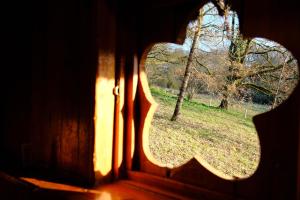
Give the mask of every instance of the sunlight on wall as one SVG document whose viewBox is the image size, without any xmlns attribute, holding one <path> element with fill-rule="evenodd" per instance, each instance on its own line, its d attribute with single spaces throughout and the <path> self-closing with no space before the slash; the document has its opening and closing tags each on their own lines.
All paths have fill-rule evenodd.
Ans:
<svg viewBox="0 0 300 200">
<path fill-rule="evenodd" d="M 138 56 L 136 55 L 134 55 L 133 62 L 134 67 L 133 69 L 132 86 L 132 95 L 130 101 L 132 102 L 132 106 L 134 106 L 134 102 L 136 98 L 137 91 L 138 77 Z M 132 159 L 133 157 L 135 146 L 135 142 L 134 144 L 135 139 L 135 135 L 134 116 L 134 114 L 131 123 L 132 130 L 131 131 L 131 146 L 130 148 L 131 150 L 130 155 Z M 131 109 L 134 110 L 134 107 Z"/>
<path fill-rule="evenodd" d="M 112 199 L 112 195 L 111 192 L 101 190 L 93 189 L 81 188 L 83 187 L 69 185 L 65 184 L 47 181 L 39 179 L 24 177 L 20 177 L 20 179 L 37 186 L 40 188 L 46 189 L 54 191 L 64 191 L 70 193 L 70 192 L 74 192 L 84 194 L 94 194 L 96 200 L 110 200 Z"/>
<path fill-rule="evenodd" d="M 127 119 L 126 130 L 127 137 L 126 140 L 126 166 L 128 169 L 132 169 L 132 160 L 135 148 L 135 131 L 136 133 L 135 126 L 135 119 L 136 121 L 134 110 L 135 110 L 135 106 L 134 101 L 136 100 L 137 96 L 138 75 L 138 56 L 135 54 L 132 58 L 132 76 L 128 77 L 127 81 L 127 94 L 125 95 L 127 100 Z"/>
<path fill-rule="evenodd" d="M 114 92 L 117 96 L 115 111 L 115 142 L 114 146 L 115 150 L 114 155 L 115 159 L 113 167 L 114 167 L 114 172 L 116 177 L 118 177 L 119 171 L 119 169 L 122 163 L 123 159 L 123 151 L 124 145 L 123 147 L 124 137 L 124 118 L 123 113 L 124 105 L 125 97 L 124 99 L 125 90 L 125 86 L 124 71 L 121 69 L 120 73 L 119 84 L 118 88 L 115 89 Z"/>
<path fill-rule="evenodd" d="M 99 171 L 103 176 L 108 174 L 111 169 L 112 160 L 113 130 L 113 124 L 112 124 L 114 117 L 114 113 L 110 111 L 114 104 L 114 95 L 106 95 L 113 90 L 108 90 L 112 87 L 114 87 L 114 80 L 103 80 L 103 78 L 98 78 L 96 82 L 96 95 L 95 118 L 95 142 L 94 163 L 94 167 L 95 171 Z"/>
<path fill-rule="evenodd" d="M 101 192 L 100 196 L 97 197 L 96 200 L 112 200 L 112 195 L 110 193 L 106 192 Z"/>
<path fill-rule="evenodd" d="M 113 89 L 115 86 L 115 63 L 113 54 L 108 54 L 104 52 L 100 52 L 98 75 L 96 80 L 95 97 L 95 112 L 94 116 L 95 132 L 94 158 L 94 172 L 100 172 L 100 176 L 104 176 L 108 174 L 112 169 L 113 147 L 114 116 L 115 97 L 113 93 Z"/>
</svg>

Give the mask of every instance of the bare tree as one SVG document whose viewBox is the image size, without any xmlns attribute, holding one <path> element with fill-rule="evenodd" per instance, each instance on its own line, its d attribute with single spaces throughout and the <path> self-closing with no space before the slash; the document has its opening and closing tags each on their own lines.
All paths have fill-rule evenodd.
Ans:
<svg viewBox="0 0 300 200">
<path fill-rule="evenodd" d="M 219 108 L 226 109 L 228 108 L 228 98 L 231 96 L 244 94 L 249 89 L 268 95 L 274 98 L 273 107 L 276 105 L 280 95 L 284 95 L 285 100 L 291 92 L 292 88 L 294 88 L 299 78 L 292 79 L 293 81 L 289 80 L 289 84 L 285 84 L 284 93 L 280 88 L 284 81 L 287 83 L 288 79 L 283 78 L 287 76 L 298 77 L 296 64 L 294 59 L 288 51 L 280 45 L 264 39 L 245 39 L 239 32 L 239 31 L 235 26 L 236 13 L 232 13 L 232 18 L 231 29 L 227 37 L 230 41 L 230 45 L 228 51 L 228 57 L 230 64 L 228 67 L 227 75 L 223 77 L 227 80 L 223 86 L 222 95 L 223 97 L 219 106 Z M 286 68 L 287 65 L 290 70 L 289 74 L 284 73 Z M 230 29 L 227 21 L 226 25 L 226 29 Z"/>
<path fill-rule="evenodd" d="M 222 99 L 219 107 L 225 109 L 228 107 L 229 98 L 242 99 L 255 97 L 267 96 L 269 104 L 273 103 L 273 107 L 288 97 L 299 80 L 297 68 L 297 63 L 288 51 L 279 44 L 263 39 L 255 39 L 245 38 L 241 35 L 237 26 L 237 15 L 226 7 L 224 20 L 220 17 L 210 21 L 203 17 L 210 15 L 209 19 L 216 17 L 216 11 L 208 12 L 216 7 L 212 5 L 200 9 L 197 22 L 188 27 L 185 48 L 169 44 L 163 44 L 155 45 L 149 53 L 146 62 L 146 70 L 149 66 L 150 81 L 159 86 L 175 89 L 180 89 L 173 115 L 171 120 L 176 122 L 186 92 L 189 100 L 197 93 L 210 91 L 209 94 L 222 94 Z M 190 51 L 185 50 L 188 45 Z"/>
<path fill-rule="evenodd" d="M 196 45 L 201 32 L 201 28 L 203 17 L 203 9 L 201 9 L 199 10 L 198 23 L 194 35 L 191 47 L 189 54 L 188 59 L 185 70 L 185 72 L 182 83 L 179 93 L 174 112 L 172 116 L 171 121 L 176 121 L 180 112 L 186 90 L 190 76 L 190 71 Z"/>
</svg>

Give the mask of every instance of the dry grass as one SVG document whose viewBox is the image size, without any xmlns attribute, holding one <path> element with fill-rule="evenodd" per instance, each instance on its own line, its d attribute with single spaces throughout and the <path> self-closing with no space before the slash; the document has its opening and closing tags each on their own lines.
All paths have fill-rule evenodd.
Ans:
<svg viewBox="0 0 300 200">
<path fill-rule="evenodd" d="M 235 108 L 225 111 L 200 103 L 201 99 L 190 102 L 185 101 L 178 121 L 172 123 L 170 120 L 176 101 L 176 96 L 157 88 L 152 88 L 152 93 L 159 105 L 153 120 L 149 135 L 150 149 L 155 159 L 160 162 L 166 164 L 170 167 L 174 167 L 182 165 L 196 155 L 201 157 L 205 160 L 212 166 L 222 172 L 230 176 L 243 177 L 247 177 L 254 173 L 259 161 L 260 151 L 259 143 L 256 131 L 252 122 L 252 116 L 244 117 L 243 109 L 239 110 Z M 253 115 L 258 111 L 254 109 L 249 112 Z"/>
</svg>

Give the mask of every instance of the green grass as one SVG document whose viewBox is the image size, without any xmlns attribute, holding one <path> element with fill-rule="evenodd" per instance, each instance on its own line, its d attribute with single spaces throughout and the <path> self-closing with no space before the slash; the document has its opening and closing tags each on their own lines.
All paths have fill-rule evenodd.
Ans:
<svg viewBox="0 0 300 200">
<path fill-rule="evenodd" d="M 165 91 L 159 88 L 151 88 L 151 92 L 159 106 L 154 116 L 150 130 L 149 139 L 150 151 L 156 160 L 170 167 L 174 167 L 182 165 L 196 155 L 201 157 L 212 166 L 222 172 L 230 176 L 241 177 L 246 177 L 254 173 L 259 161 L 260 151 L 259 143 L 256 131 L 251 117 L 261 112 L 266 111 L 266 107 L 248 104 L 241 107 L 234 104 L 227 110 L 222 110 L 208 104 L 200 97 L 190 102 L 185 100 L 182 107 L 181 114 L 176 122 L 170 121 L 175 105 L 177 99 L 176 95 Z M 247 108 L 248 114 L 245 119 L 244 112 Z"/>
</svg>

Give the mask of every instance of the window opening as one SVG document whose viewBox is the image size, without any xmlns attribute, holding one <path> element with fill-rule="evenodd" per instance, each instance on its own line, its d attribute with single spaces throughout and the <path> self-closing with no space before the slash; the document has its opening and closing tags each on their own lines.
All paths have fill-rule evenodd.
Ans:
<svg viewBox="0 0 300 200">
<path fill-rule="evenodd" d="M 297 62 L 289 51 L 276 42 L 261 38 L 244 38 L 239 29 L 239 24 L 237 14 L 229 9 L 225 11 L 225 16 L 221 17 L 213 4 L 209 3 L 200 9 L 198 19 L 188 23 L 184 45 L 165 43 L 155 44 L 149 52 L 145 61 L 145 67 L 152 96 L 158 104 L 149 133 L 149 144 L 143 144 L 144 148 L 149 148 L 153 158 L 148 158 L 157 165 L 172 168 L 182 165 L 194 157 L 198 160 L 217 170 L 226 177 L 234 177 L 243 178 L 248 177 L 254 173 L 259 163 L 260 155 L 259 139 L 252 120 L 253 116 L 273 109 L 286 100 L 298 83 L 299 77 Z M 182 95 L 182 102 L 178 115 L 174 116 L 183 86 L 185 90 Z"/>
</svg>

